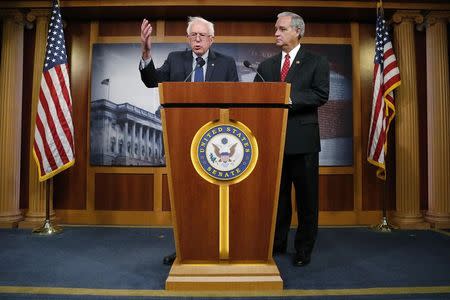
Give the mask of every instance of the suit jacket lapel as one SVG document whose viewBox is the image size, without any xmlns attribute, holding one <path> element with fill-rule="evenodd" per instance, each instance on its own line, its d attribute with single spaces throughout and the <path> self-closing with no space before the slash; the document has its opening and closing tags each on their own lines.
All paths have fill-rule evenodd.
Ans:
<svg viewBox="0 0 450 300">
<path fill-rule="evenodd" d="M 281 61 L 282 55 L 280 51 L 279 55 L 276 56 L 273 61 L 272 67 L 273 81 L 276 82 L 280 81 L 281 79 L 281 74 L 280 76 L 281 68 Z"/>
<path fill-rule="evenodd" d="M 291 81 L 296 73 L 297 75 L 298 70 L 300 69 L 304 62 L 304 48 L 301 46 L 293 62 L 292 63 L 285 80 L 287 82 L 291 82 Z"/>
<path fill-rule="evenodd" d="M 210 48 L 207 61 L 207 66 L 206 70 L 205 81 L 207 82 L 211 81 L 211 78 L 215 68 L 216 55 Z"/>
<path fill-rule="evenodd" d="M 185 72 L 184 78 L 185 78 L 192 72 L 193 68 L 193 56 L 192 51 L 187 51 L 185 52 L 184 67 L 184 74 Z M 189 82 L 192 80 L 189 78 L 185 81 Z"/>
</svg>

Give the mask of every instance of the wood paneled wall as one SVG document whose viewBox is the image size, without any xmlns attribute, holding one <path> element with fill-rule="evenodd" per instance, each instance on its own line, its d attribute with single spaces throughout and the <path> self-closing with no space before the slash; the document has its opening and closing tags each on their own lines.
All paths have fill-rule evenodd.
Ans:
<svg viewBox="0 0 450 300">
<path fill-rule="evenodd" d="M 90 61 L 91 43 L 90 24 L 86 22 L 70 22 L 66 28 L 66 40 L 70 69 L 71 91 L 72 92 L 74 129 L 75 135 L 74 139 L 76 147 L 75 150 L 75 163 L 74 167 L 70 168 L 61 175 L 54 178 L 54 209 L 71 209 L 82 210 L 87 208 L 86 204 L 87 188 L 88 183 L 87 179 L 88 159 L 88 139 L 89 135 L 88 130 L 90 98 L 89 94 L 90 78 Z"/>
<path fill-rule="evenodd" d="M 24 30 L 24 50 L 23 73 L 23 87 L 22 96 L 23 94 L 22 102 L 22 118 L 23 122 L 22 127 L 21 147 L 24 151 L 21 151 L 20 190 L 20 208 L 28 208 L 28 196 L 29 160 L 30 158 L 28 149 L 30 149 L 30 138 L 29 140 L 31 129 L 30 124 L 32 95 L 34 56 L 35 42 L 35 27 L 30 30 Z"/>
<path fill-rule="evenodd" d="M 141 20 L 119 21 L 97 21 L 68 21 L 66 29 L 66 40 L 69 51 L 70 73 L 72 89 L 76 152 L 76 163 L 73 167 L 54 178 L 54 206 L 61 223 L 84 224 L 157 225 L 170 225 L 171 221 L 166 168 L 93 167 L 89 165 L 89 122 L 90 96 L 90 72 L 92 44 L 99 42 L 139 42 L 139 33 Z M 366 149 L 372 97 L 372 82 L 374 43 L 374 24 L 342 23 L 308 23 L 304 43 L 345 43 L 353 45 L 353 96 L 354 165 L 349 167 L 324 167 L 320 169 L 320 225 L 350 225 L 379 223 L 384 186 L 375 176 L 375 168 L 366 162 Z M 273 43 L 274 22 L 215 21 L 216 42 L 241 42 L 249 39 L 253 42 Z M 184 42 L 186 24 L 185 20 L 153 20 L 155 42 L 173 41 Z M 388 208 L 392 210 L 395 206 L 394 176 L 389 176 L 387 198 Z M 393 174 L 393 159 L 389 159 L 388 174 Z M 395 152 L 393 148 L 394 143 L 391 139 L 389 151 L 391 155 Z M 26 35 L 26 44 L 31 45 L 31 36 Z M 24 81 L 24 89 L 31 87 L 29 81 Z M 20 205 L 25 208 L 25 202 Z"/>
</svg>

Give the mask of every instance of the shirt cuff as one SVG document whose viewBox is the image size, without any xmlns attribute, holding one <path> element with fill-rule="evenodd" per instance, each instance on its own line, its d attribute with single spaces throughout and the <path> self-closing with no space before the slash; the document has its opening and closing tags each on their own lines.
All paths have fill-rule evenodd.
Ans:
<svg viewBox="0 0 450 300">
<path fill-rule="evenodd" d="M 144 60 L 141 56 L 139 69 L 142 70 L 144 69 L 149 65 L 152 60 L 152 58 L 151 57 L 146 60 Z"/>
</svg>

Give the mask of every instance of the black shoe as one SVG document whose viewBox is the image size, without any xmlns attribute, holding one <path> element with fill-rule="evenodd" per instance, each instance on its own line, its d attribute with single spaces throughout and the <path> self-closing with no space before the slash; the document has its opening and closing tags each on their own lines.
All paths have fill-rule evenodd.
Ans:
<svg viewBox="0 0 450 300">
<path fill-rule="evenodd" d="M 285 254 L 286 252 L 287 247 L 285 246 L 274 246 L 273 249 L 273 255 L 281 254 Z"/>
<path fill-rule="evenodd" d="M 163 264 L 168 265 L 172 265 L 176 258 L 176 254 L 175 252 L 169 255 L 164 257 L 163 260 Z"/>
<path fill-rule="evenodd" d="M 311 260 L 311 254 L 303 251 L 298 251 L 300 252 L 296 252 L 296 253 L 293 260 L 293 265 L 299 267 L 305 266 L 309 264 Z"/>
</svg>

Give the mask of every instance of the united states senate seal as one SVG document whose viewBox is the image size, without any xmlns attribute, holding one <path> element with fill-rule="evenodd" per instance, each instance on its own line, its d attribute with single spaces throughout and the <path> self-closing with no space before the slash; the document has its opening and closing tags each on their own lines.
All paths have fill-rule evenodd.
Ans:
<svg viewBox="0 0 450 300">
<path fill-rule="evenodd" d="M 229 123 L 209 122 L 200 128 L 194 137 L 191 146 L 191 159 L 194 166 L 198 173 L 207 181 L 217 184 L 231 184 L 239 182 L 245 179 L 252 171 L 256 164 L 258 155 L 258 147 L 257 142 L 251 131 L 242 123 L 234 121 Z"/>
</svg>

